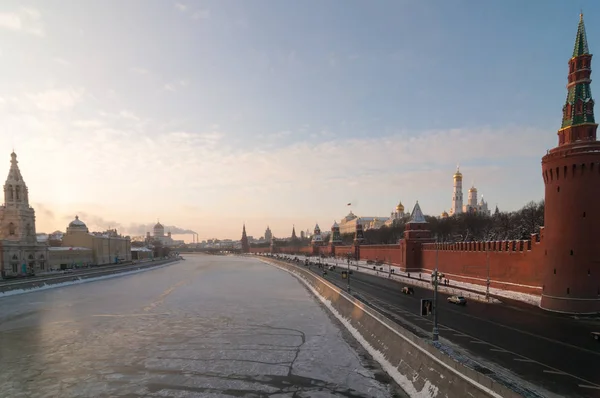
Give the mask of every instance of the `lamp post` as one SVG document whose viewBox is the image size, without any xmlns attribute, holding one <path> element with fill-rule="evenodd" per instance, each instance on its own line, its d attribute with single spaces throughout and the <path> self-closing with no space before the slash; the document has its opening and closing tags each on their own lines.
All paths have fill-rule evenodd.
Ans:
<svg viewBox="0 0 600 398">
<path fill-rule="evenodd" d="M 433 311 L 434 319 L 433 323 L 432 340 L 437 341 L 439 340 L 438 319 L 438 270 L 439 248 L 438 239 L 436 235 L 436 258 L 435 269 L 433 277 L 434 288 Z"/>
<path fill-rule="evenodd" d="M 350 282 L 350 258 L 351 254 L 352 253 L 348 252 L 347 263 L 347 289 L 349 293 L 351 291 Z"/>
<path fill-rule="evenodd" d="M 486 289 L 486 293 L 485 297 L 487 302 L 489 302 L 490 296 L 489 298 L 490 280 L 490 261 L 488 248 L 487 241 L 486 243 L 486 260 L 487 274 Z"/>
</svg>

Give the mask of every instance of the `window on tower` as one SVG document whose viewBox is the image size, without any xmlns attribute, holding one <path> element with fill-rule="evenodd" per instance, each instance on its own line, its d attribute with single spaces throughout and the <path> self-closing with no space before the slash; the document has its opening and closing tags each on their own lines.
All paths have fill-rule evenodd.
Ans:
<svg viewBox="0 0 600 398">
<path fill-rule="evenodd" d="M 20 199 L 20 187 L 18 184 L 15 188 L 15 198 L 18 202 Z"/>
<path fill-rule="evenodd" d="M 9 222 L 8 229 L 9 235 L 15 235 L 15 229 L 16 231 L 15 225 L 11 222 L 10 224 Z"/>
</svg>

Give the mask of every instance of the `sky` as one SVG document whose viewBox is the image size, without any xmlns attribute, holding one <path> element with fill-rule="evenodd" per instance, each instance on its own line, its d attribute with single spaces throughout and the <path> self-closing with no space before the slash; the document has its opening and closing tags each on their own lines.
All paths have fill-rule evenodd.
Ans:
<svg viewBox="0 0 600 398">
<path fill-rule="evenodd" d="M 400 200 L 410 211 L 417 200 L 425 214 L 437 215 L 451 208 L 453 173 L 458 163 L 464 176 L 464 197 L 473 183 L 491 206 L 511 211 L 544 196 L 540 157 L 556 145 L 562 107 L 566 99 L 567 63 L 572 53 L 580 12 L 583 8 L 591 54 L 600 46 L 599 3 L 592 1 L 506 0 L 492 3 L 473 0 L 404 1 L 310 0 L 290 2 L 256 0 L 178 1 L 22 1 L 4 0 L 0 5 L 0 153 L 8 172 L 11 152 L 14 148 L 36 212 L 38 232 L 63 231 L 76 214 L 92 229 L 118 228 L 123 233 L 138 235 L 157 220 L 176 231 L 196 231 L 199 238 L 240 238 L 244 222 L 249 236 L 262 237 L 268 224 L 276 237 L 290 236 L 293 224 L 297 231 L 312 229 L 317 221 L 324 230 L 351 211 L 360 216 L 388 216 Z M 192 235 L 176 235 L 190 242 Z"/>
</svg>

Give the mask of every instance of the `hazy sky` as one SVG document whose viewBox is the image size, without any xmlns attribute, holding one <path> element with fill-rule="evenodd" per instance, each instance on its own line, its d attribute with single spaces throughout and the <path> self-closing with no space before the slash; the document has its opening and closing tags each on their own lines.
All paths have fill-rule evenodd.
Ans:
<svg viewBox="0 0 600 398">
<path fill-rule="evenodd" d="M 125 233 L 159 218 L 164 224 L 197 231 L 201 238 L 239 238 L 244 220 L 249 234 L 259 238 L 269 224 L 275 236 L 289 236 L 293 224 L 299 229 L 313 228 L 316 221 L 325 229 L 348 213 L 348 201 L 357 215 L 387 216 L 400 199 L 410 209 L 418 199 L 425 214 L 437 214 L 451 207 L 452 177 L 458 162 L 464 175 L 464 194 L 473 181 L 490 205 L 508 211 L 543 197 L 540 157 L 555 144 L 566 94 L 567 64 L 572 52 L 581 5 L 584 10 L 591 53 L 598 49 L 600 6 L 591 1 L 502 0 L 497 2 L 463 1 L 351 1 L 347 0 L 249 1 L 2 1 L 0 9 L 0 157 L 7 171 L 13 146 L 37 213 L 37 231 L 63 230 L 76 213 L 94 229 L 118 227 Z"/>
</svg>

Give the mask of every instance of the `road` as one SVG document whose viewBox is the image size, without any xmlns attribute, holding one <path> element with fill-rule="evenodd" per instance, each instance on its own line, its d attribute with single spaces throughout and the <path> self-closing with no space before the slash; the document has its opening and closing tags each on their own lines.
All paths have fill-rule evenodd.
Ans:
<svg viewBox="0 0 600 398">
<path fill-rule="evenodd" d="M 388 377 L 302 284 L 291 275 L 248 257 L 195 255 L 174 264 L 132 275 L 0 298 L 0 389 L 2 397 L 116 397 L 212 396 L 219 397 L 262 396 L 295 397 L 322 396 L 349 397 L 376 397 L 407 396 L 394 388 Z"/>
<path fill-rule="evenodd" d="M 440 337 L 466 349 L 472 354 L 510 370 L 529 382 L 542 387 L 560 396 L 569 397 L 600 397 L 600 344 L 591 338 L 590 332 L 600 329 L 600 321 L 577 321 L 571 317 L 549 313 L 536 307 L 516 304 L 507 299 L 508 304 L 493 304 L 471 301 L 464 307 L 447 303 L 448 295 L 439 294 L 439 315 Z M 405 320 L 421 329 L 432 331 L 432 317 L 423 317 L 419 315 L 420 299 L 432 298 L 432 291 L 414 286 L 414 295 L 405 295 L 400 292 L 404 284 L 384 278 L 359 272 L 355 270 L 351 276 L 351 288 L 353 293 L 361 296 L 399 320 Z M 346 289 L 347 282 L 340 275 L 345 266 L 329 272 L 325 278 Z M 310 270 L 322 276 L 321 271 L 314 265 Z"/>
</svg>

